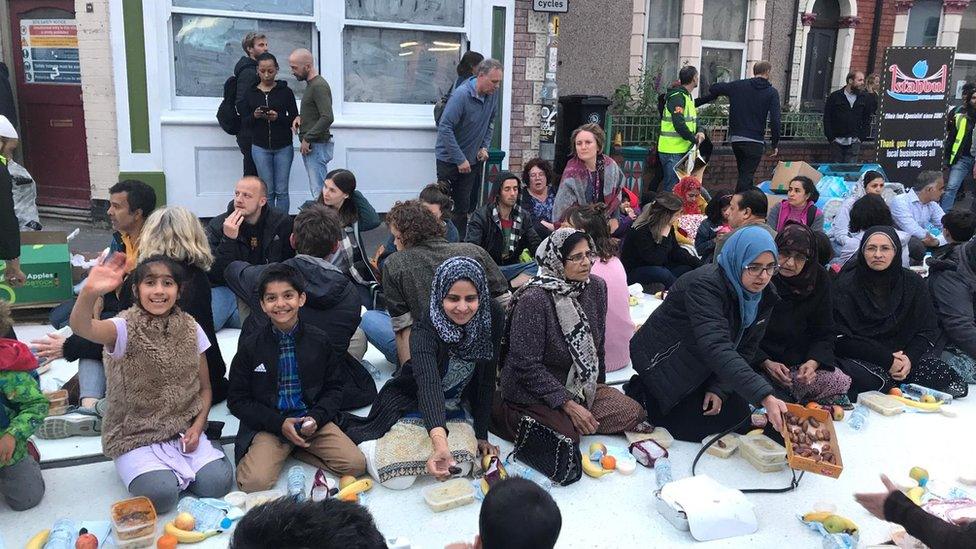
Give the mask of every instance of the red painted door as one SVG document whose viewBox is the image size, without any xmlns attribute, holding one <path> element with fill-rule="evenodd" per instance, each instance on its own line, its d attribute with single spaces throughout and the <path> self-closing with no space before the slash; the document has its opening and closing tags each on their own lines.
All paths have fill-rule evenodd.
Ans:
<svg viewBox="0 0 976 549">
<path fill-rule="evenodd" d="M 10 9 L 21 140 L 26 167 L 37 183 L 39 205 L 90 208 L 90 184 L 78 52 L 73 0 L 50 0 L 44 1 L 10 0 Z"/>
</svg>

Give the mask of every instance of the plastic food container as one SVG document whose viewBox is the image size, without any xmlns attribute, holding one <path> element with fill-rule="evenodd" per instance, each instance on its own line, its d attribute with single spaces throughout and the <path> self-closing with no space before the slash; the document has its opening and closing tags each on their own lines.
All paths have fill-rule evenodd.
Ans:
<svg viewBox="0 0 976 549">
<path fill-rule="evenodd" d="M 739 437 L 739 447 L 744 458 L 760 472 L 772 472 L 782 470 L 786 465 L 786 449 L 765 435 L 759 434 L 755 435 L 745 435 Z"/>
<path fill-rule="evenodd" d="M 674 441 L 673 437 L 667 429 L 663 427 L 657 427 L 650 433 L 646 433 L 624 432 L 627 440 L 630 444 L 644 440 L 653 440 L 661 446 L 666 449 L 670 447 Z"/>
<path fill-rule="evenodd" d="M 111 509 L 113 528 L 117 542 L 137 542 L 147 537 L 151 539 L 155 536 L 156 530 L 157 515 L 151 501 L 145 497 L 138 497 L 116 502 Z M 131 547 L 142 547 L 138 545 Z"/>
<path fill-rule="evenodd" d="M 273 489 L 264 491 L 254 492 L 246 495 L 245 504 L 245 511 L 249 511 L 253 508 L 262 504 L 284 497 L 286 494 L 283 490 Z"/>
<path fill-rule="evenodd" d="M 857 403 L 866 406 L 878 413 L 887 416 L 894 415 L 905 412 L 904 407 L 900 402 L 889 396 L 877 391 L 870 391 L 858 394 Z"/>
<path fill-rule="evenodd" d="M 246 505 L 248 493 L 247 495 L 245 492 L 239 491 L 234 491 L 225 495 L 223 499 L 226 503 L 230 505 L 239 509 L 244 510 Z"/>
<path fill-rule="evenodd" d="M 787 404 L 788 412 L 802 420 L 812 417 L 819 421 L 822 428 L 825 428 L 830 435 L 830 439 L 828 443 L 835 458 L 836 463 L 829 462 L 801 456 L 794 453 L 789 428 L 784 434 L 787 451 L 787 460 L 791 468 L 810 472 L 838 479 L 843 470 L 843 463 L 839 446 L 839 442 L 830 413 L 821 409 L 813 410 L 793 404 Z"/>
<path fill-rule="evenodd" d="M 474 502 L 474 490 L 470 482 L 463 478 L 455 478 L 442 483 L 438 483 L 427 487 L 422 490 L 424 499 L 434 512 L 440 512 L 459 507 Z"/>
<path fill-rule="evenodd" d="M 45 396 L 49 402 L 49 407 L 48 416 L 56 416 L 65 414 L 68 408 L 68 392 L 64 389 L 46 393 Z"/>
<path fill-rule="evenodd" d="M 154 533 L 144 537 L 127 540 L 116 540 L 114 547 L 121 549 L 137 549 L 150 548 L 155 546 L 156 535 Z"/>
<path fill-rule="evenodd" d="M 737 438 L 733 434 L 728 434 L 715 441 L 706 451 L 707 454 L 724 459 L 728 458 L 735 452 L 739 445 Z M 710 441 L 716 435 L 709 435 L 702 440 L 703 445 Z"/>
</svg>

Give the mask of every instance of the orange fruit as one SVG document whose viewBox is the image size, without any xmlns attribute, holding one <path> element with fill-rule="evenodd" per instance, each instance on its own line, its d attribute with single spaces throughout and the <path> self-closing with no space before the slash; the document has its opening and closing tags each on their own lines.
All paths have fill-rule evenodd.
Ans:
<svg viewBox="0 0 976 549">
<path fill-rule="evenodd" d="M 156 545 L 158 549 L 176 549 L 178 544 L 178 540 L 174 535 L 166 534 L 159 538 Z"/>
<path fill-rule="evenodd" d="M 889 395 L 894 396 L 899 396 L 897 397 L 903 396 L 903 395 L 902 391 L 898 388 L 897 387 L 889 390 Z"/>
<path fill-rule="evenodd" d="M 616 467 L 616 459 L 610 455 L 606 455 L 601 458 L 600 463 L 603 469 L 608 470 L 614 470 Z"/>
</svg>

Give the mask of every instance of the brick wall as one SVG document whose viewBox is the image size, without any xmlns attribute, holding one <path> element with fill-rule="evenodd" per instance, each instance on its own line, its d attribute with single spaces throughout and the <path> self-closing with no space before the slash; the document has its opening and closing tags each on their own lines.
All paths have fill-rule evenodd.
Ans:
<svg viewBox="0 0 976 549">
<path fill-rule="evenodd" d="M 866 71 L 870 70 L 868 57 L 872 41 L 872 28 L 874 24 L 876 0 L 858 0 L 858 16 L 860 21 L 856 29 L 851 67 L 858 70 Z M 893 4 L 886 2 L 883 7 L 875 59 L 873 65 L 873 69 L 876 73 L 881 71 L 885 49 L 892 44 L 895 18 L 895 10 Z"/>
<path fill-rule="evenodd" d="M 89 173 L 91 184 L 91 195 L 93 199 L 108 199 L 108 187 L 118 181 L 119 163 L 115 101 L 109 26 L 109 0 L 75 0 L 82 84 L 82 94 L 85 116 Z M 87 12 L 86 5 L 92 5 L 92 13 Z"/>
<path fill-rule="evenodd" d="M 509 71 L 512 81 L 512 106 L 510 132 L 510 145 L 507 156 L 510 170 L 519 173 L 524 162 L 538 155 L 540 104 L 540 96 L 544 72 L 548 18 L 546 14 L 533 12 L 531 0 L 515 0 L 513 64 Z"/>
<path fill-rule="evenodd" d="M 804 161 L 810 163 L 821 163 L 829 161 L 829 145 L 824 142 L 780 142 L 778 158 L 764 157 L 756 172 L 756 183 L 771 179 L 774 168 L 779 161 Z M 730 146 L 719 146 L 714 149 L 706 170 L 703 183 L 712 195 L 732 192 L 735 187 L 737 179 L 736 161 Z M 873 143 L 862 144 L 860 161 L 864 163 L 875 163 L 875 147 Z M 651 172 L 645 173 L 645 182 L 651 181 Z M 613 156 L 618 163 L 622 162 L 622 156 Z"/>
</svg>

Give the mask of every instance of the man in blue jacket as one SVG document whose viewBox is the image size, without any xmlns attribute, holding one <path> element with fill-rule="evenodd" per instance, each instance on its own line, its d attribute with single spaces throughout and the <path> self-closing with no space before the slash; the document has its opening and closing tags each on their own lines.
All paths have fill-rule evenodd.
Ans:
<svg viewBox="0 0 976 549">
<path fill-rule="evenodd" d="M 778 153 L 778 145 L 781 129 L 781 109 L 779 93 L 768 80 L 772 65 L 766 61 L 759 61 L 753 66 L 754 78 L 725 83 L 715 83 L 711 85 L 706 96 L 700 99 L 700 103 L 708 103 L 720 96 L 726 96 L 730 99 L 729 116 L 729 137 L 737 164 L 738 176 L 736 192 L 743 191 L 754 186 L 754 175 L 765 150 L 765 132 L 768 118 L 771 133 L 770 150 L 770 157 L 775 158 Z"/>
<path fill-rule="evenodd" d="M 454 222 L 463 238 L 465 232 L 468 214 L 476 208 L 477 186 L 482 164 L 487 160 L 498 96 L 494 93 L 500 88 L 503 77 L 503 66 L 498 60 L 486 59 L 479 64 L 475 75 L 452 91 L 439 123 L 435 149 L 437 180 L 449 182 L 454 205 Z"/>
</svg>

